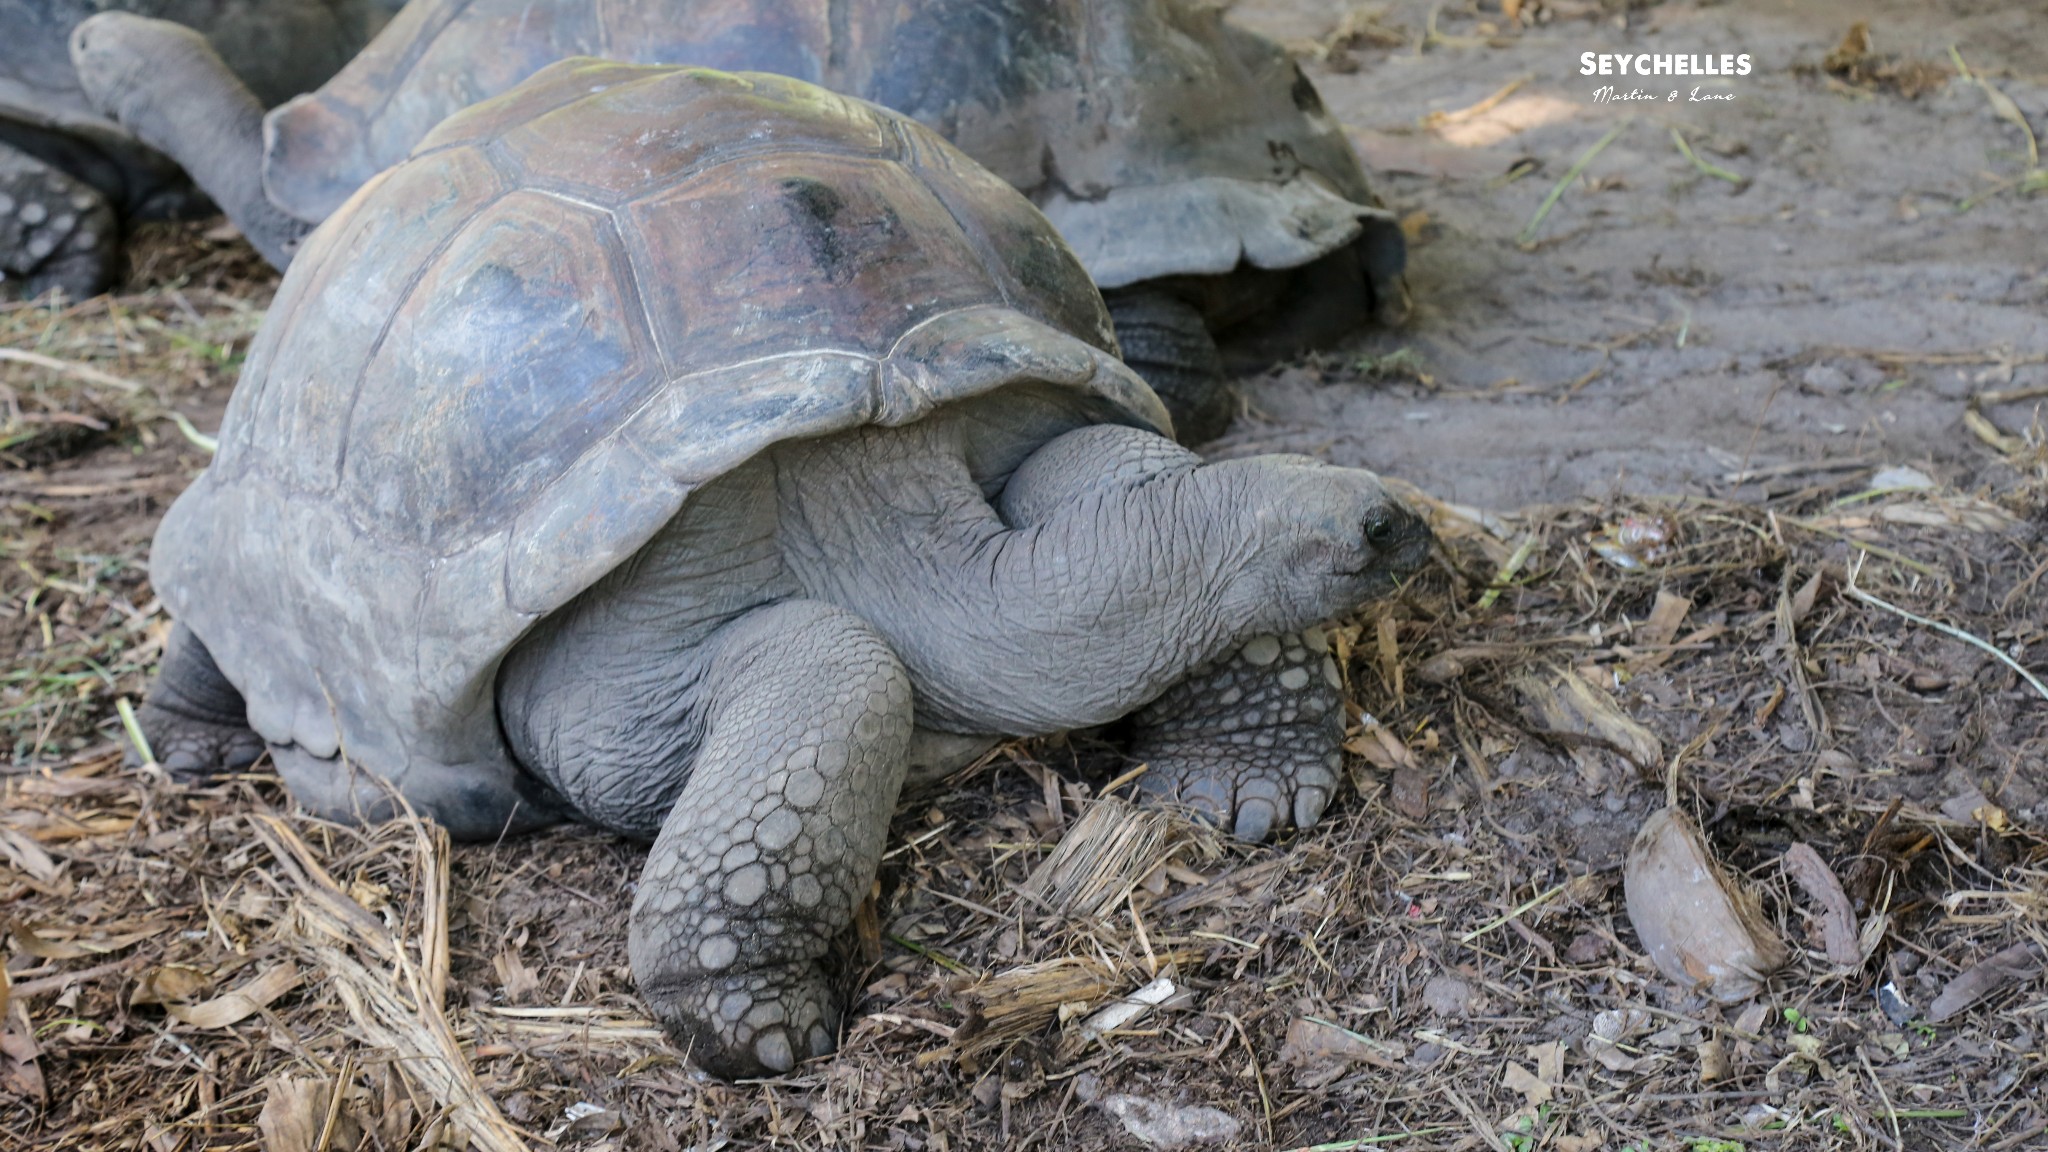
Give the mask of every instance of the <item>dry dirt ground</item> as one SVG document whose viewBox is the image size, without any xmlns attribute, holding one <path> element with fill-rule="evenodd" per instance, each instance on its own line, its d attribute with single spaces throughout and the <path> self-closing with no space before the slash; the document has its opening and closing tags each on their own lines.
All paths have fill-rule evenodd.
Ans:
<svg viewBox="0 0 2048 1152">
<path fill-rule="evenodd" d="M 190 790 L 121 764 L 117 700 L 138 698 L 167 626 L 144 569 L 153 523 L 207 457 L 178 424 L 210 431 L 273 286 L 242 245 L 192 224 L 149 229 L 124 294 L 65 308 L 0 303 L 0 651 L 0 919 L 0 1149 L 889 1149 L 1231 1147 L 1348 1150 L 2047 1148 L 2048 708 L 2036 683 L 2048 637 L 2048 453 L 2034 405 L 2048 395 L 2048 184 L 2018 119 L 2048 132 L 2048 8 L 2032 5 L 1614 4 L 1369 4 L 1260 0 L 1237 17 L 1296 46 L 1413 236 L 1411 323 L 1245 381 L 1246 415 L 1215 453 L 1288 448 L 1371 466 L 1415 484 L 1445 542 L 1442 562 L 1397 598 L 1332 628 L 1356 704 L 1348 792 L 1318 829 L 1255 848 L 1123 803 L 1115 732 L 1005 748 L 936 794 L 906 799 L 874 901 L 837 953 L 849 1007 L 840 1053 L 773 1082 L 722 1086 L 691 1073 L 644 1019 L 625 968 L 622 927 L 642 849 L 584 829 L 454 849 L 417 824 L 356 832 L 304 820 L 265 774 Z M 1755 931 L 1790 952 L 1756 996 L 1721 1005 L 1660 971 L 1627 907 L 1623 867 L 1639 827 L 1672 799 L 1758 902 Z M 1580 51 L 1749 52 L 1731 102 L 1595 104 Z M 1854 21 L 1868 20 L 1868 51 L 1837 51 Z"/>
<path fill-rule="evenodd" d="M 1223 443 L 1228 451 L 1291 447 L 1404 475 L 1444 497 L 1494 508 L 1624 492 L 1721 492 L 1746 465 L 1825 459 L 1919 462 L 1963 486 L 1995 481 L 1961 417 L 1973 391 L 2048 380 L 2048 260 L 2040 201 L 2015 194 L 2011 181 L 2034 167 L 2026 137 L 1976 84 L 1952 83 L 1951 45 L 2039 128 L 2048 112 L 2048 7 L 2040 3 L 1757 3 L 1561 6 L 1534 32 L 1512 33 L 1496 9 L 1415 1 L 1382 6 L 1336 60 L 1350 72 L 1309 64 L 1326 104 L 1352 130 L 1390 205 L 1414 219 L 1413 324 L 1315 368 L 1283 371 L 1248 390 L 1256 414 Z M 1637 88 L 1631 79 L 1579 75 L 1582 51 L 1749 53 L 1752 74 L 1727 80 L 1652 78 L 1653 102 L 1595 103 L 1596 87 Z M 1907 100 L 1895 80 L 1850 85 L 1820 69 L 1855 21 L 1867 21 L 1875 55 L 1911 86 L 1915 61 L 1943 70 L 1937 84 Z M 1283 40 L 1325 44 L 1343 9 L 1319 0 L 1278 0 L 1235 9 L 1246 23 Z M 1524 245 L 1516 242 L 1547 194 L 1580 156 L 1619 127 Z M 1379 387 L 1373 374 L 1427 374 L 1430 387 Z M 1696 156 L 1742 182 L 1708 176 L 1679 151 L 1676 131 Z M 2032 412 L 2025 403 L 1986 413 L 2024 427 Z M 1477 115 L 1467 111 L 1519 80 L 1507 99 Z M 1403 33 L 1402 47 L 1370 48 L 1387 27 Z M 1434 10 L 1436 41 L 1417 54 Z"/>
</svg>

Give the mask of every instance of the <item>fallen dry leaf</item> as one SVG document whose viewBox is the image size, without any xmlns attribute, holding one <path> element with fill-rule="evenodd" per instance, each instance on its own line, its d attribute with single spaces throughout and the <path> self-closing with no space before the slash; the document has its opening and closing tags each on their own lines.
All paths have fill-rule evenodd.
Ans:
<svg viewBox="0 0 2048 1152">
<path fill-rule="evenodd" d="M 1932 1023 L 1941 1023 L 1961 1013 L 1985 997 L 2009 985 L 2039 975 L 2043 967 L 2042 951 L 2037 944 L 2023 942 L 1995 953 L 1952 979 L 1929 1007 L 1927 1019 Z"/>
<path fill-rule="evenodd" d="M 1398 640 L 1398 624 L 1391 615 L 1380 617 L 1376 627 L 1376 649 L 1381 677 L 1394 697 L 1397 709 L 1405 707 L 1405 687 Z"/>
<path fill-rule="evenodd" d="M 1822 569 L 1817 568 L 1811 576 L 1792 597 L 1790 605 L 1790 623 L 1795 627 L 1802 623 L 1811 612 L 1818 598 L 1824 574 Z"/>
<path fill-rule="evenodd" d="M 1726 1079 L 1731 1073 L 1732 1068 L 1724 1044 L 1716 1035 L 1700 1042 L 1695 1048 L 1700 1064 L 1699 1078 L 1702 1084 L 1710 1084 Z"/>
<path fill-rule="evenodd" d="M 301 977 L 297 966 L 287 961 L 270 968 L 251 980 L 217 997 L 193 1006 L 166 1005 L 167 1014 L 191 1026 L 206 1029 L 228 1027 L 256 1013 L 299 985 Z"/>
<path fill-rule="evenodd" d="M 1590 739 L 1646 772 L 1662 768 L 1664 759 L 1661 740 L 1622 710 L 1612 695 L 1568 669 L 1553 667 L 1523 673 L 1512 681 L 1536 722 L 1552 732 Z M 1587 758 L 1597 749 L 1573 747 L 1572 752 L 1584 771 L 1598 773 L 1598 765 Z"/>
<path fill-rule="evenodd" d="M 0 856 L 37 881 L 47 883 L 58 876 L 58 865 L 34 839 L 22 833 L 0 826 Z"/>
<path fill-rule="evenodd" d="M 147 971 L 139 980 L 129 1002 L 131 1007 L 152 1004 L 164 1005 L 189 1003 L 210 985 L 211 980 L 198 970 L 182 965 L 169 965 Z"/>
<path fill-rule="evenodd" d="M 1610 1070 L 1624 1073 L 1633 1071 L 1644 1059 L 1627 1050 L 1628 1043 L 1649 1024 L 1650 1018 L 1647 1012 L 1637 1007 L 1619 1010 L 1603 1010 L 1595 1015 L 1592 1026 L 1581 1045 L 1586 1054 Z"/>
<path fill-rule="evenodd" d="M 1649 817 L 1632 844 L 1623 870 L 1627 912 L 1647 953 L 1666 977 L 1685 987 L 1699 989 L 1721 1003 L 1736 1003 L 1757 993 L 1766 977 L 1789 959 L 1788 951 L 1761 913 L 1755 897 L 1725 872 L 1688 816 L 1674 808 L 1665 808 Z"/>
<path fill-rule="evenodd" d="M 1281 1053 L 1282 1061 L 1298 1067 L 1308 1067 L 1327 1062 L 1351 1063 L 1360 1062 L 1387 1069 L 1397 1069 L 1407 1057 L 1406 1047 L 1401 1044 L 1376 1040 L 1320 1019 L 1298 1016 L 1290 1023 Z"/>
<path fill-rule="evenodd" d="M 84 930 L 18 923 L 13 926 L 12 933 L 17 944 L 23 951 L 40 959 L 51 960 L 67 960 L 116 951 L 168 930 L 173 925 L 168 921 L 158 921 L 131 930 L 121 925 L 83 936 L 77 934 Z M 110 931 L 117 927 L 124 930 Z"/>
<path fill-rule="evenodd" d="M 523 964 L 515 948 L 508 946 L 499 951 L 492 962 L 507 1002 L 515 1004 L 524 1003 L 540 986 L 540 980 L 531 969 Z"/>
<path fill-rule="evenodd" d="M 1651 612 L 1644 625 L 1636 631 L 1644 644 L 1650 646 L 1663 646 L 1671 643 L 1693 606 L 1692 601 L 1688 598 L 1660 590 L 1657 595 Z"/>
<path fill-rule="evenodd" d="M 46 1098 L 45 1083 L 36 1062 L 40 1054 L 39 1048 L 27 1033 L 26 1019 L 18 1014 L 0 1018 L 0 1091 L 42 1103 Z"/>
<path fill-rule="evenodd" d="M 1502 1079 L 1503 1086 L 1523 1096 L 1529 1107 L 1538 1109 L 1552 1098 L 1553 1092 L 1551 1086 L 1521 1064 L 1511 1061 L 1506 1066 Z"/>
<path fill-rule="evenodd" d="M 1419 769 L 1420 762 L 1406 744 L 1383 726 L 1369 720 L 1364 730 L 1345 744 L 1345 749 L 1365 759 L 1376 768 L 1387 771 L 1403 768 Z"/>
<path fill-rule="evenodd" d="M 328 1108 L 329 1091 L 327 1086 L 310 1079 L 281 1074 L 267 1082 L 264 1104 L 256 1121 L 264 1152 L 315 1152 Z"/>
<path fill-rule="evenodd" d="M 1830 963 L 1853 967 L 1862 964 L 1863 957 L 1857 921 L 1853 905 L 1833 871 L 1811 846 L 1801 842 L 1787 850 L 1783 862 L 1786 871 L 1819 907 L 1824 943 Z"/>
</svg>

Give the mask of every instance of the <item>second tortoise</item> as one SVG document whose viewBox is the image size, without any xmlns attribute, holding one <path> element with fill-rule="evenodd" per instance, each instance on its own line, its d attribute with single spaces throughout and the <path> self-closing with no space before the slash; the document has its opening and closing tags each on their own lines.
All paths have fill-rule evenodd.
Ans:
<svg viewBox="0 0 2048 1152">
<path fill-rule="evenodd" d="M 223 68 L 244 84 L 251 123 L 266 109 L 322 83 L 357 54 L 397 7 L 382 0 L 249 0 L 226 4 L 205 0 L 0 0 L 0 180 L 0 288 L 32 297 L 57 287 L 76 301 L 106 288 L 118 275 L 122 234 L 129 220 L 184 216 L 206 202 L 172 160 L 91 107 L 71 63 L 67 42 L 78 23 L 110 8 L 189 27 Z"/>
<path fill-rule="evenodd" d="M 282 268 L 305 235 L 375 174 L 399 162 L 444 117 L 509 89 L 551 62 L 575 55 L 783 74 L 869 100 L 922 121 L 1025 194 L 1061 232 L 1107 299 L 1124 357 L 1163 397 L 1183 443 L 1202 442 L 1223 431 L 1235 403 L 1224 382 L 1225 357 L 1244 368 L 1329 340 L 1372 316 L 1391 321 L 1406 311 L 1402 232 L 1375 198 L 1347 138 L 1296 64 L 1275 44 L 1226 22 L 1218 9 L 1170 0 L 1027 0 L 1001 5 L 945 0 L 850 5 L 830 0 L 567 0 L 537 8 L 524 0 L 416 0 L 334 80 L 257 120 L 213 112 L 249 108 L 239 81 L 178 27 L 114 12 L 81 26 L 73 55 L 95 103 L 187 166 L 263 253 Z"/>
</svg>

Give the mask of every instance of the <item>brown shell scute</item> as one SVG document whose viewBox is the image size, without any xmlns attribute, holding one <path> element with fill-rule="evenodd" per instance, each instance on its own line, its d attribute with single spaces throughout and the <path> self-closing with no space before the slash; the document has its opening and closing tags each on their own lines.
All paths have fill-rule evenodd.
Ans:
<svg viewBox="0 0 2048 1152">
<path fill-rule="evenodd" d="M 977 256 L 921 181 L 894 163 L 809 154 L 778 154 L 734 161 L 625 210 L 637 236 L 636 260 L 647 275 L 657 269 L 691 267 L 700 276 L 696 290 L 651 302 L 673 370 L 684 374 L 781 351 L 848 350 L 881 357 L 899 332 L 936 314 L 1001 298 Z"/>
<path fill-rule="evenodd" d="M 662 378 L 625 255 L 610 216 L 536 192 L 519 191 L 502 198 L 459 233 L 416 282 L 364 371 L 378 386 L 361 388 L 349 423 L 343 485 L 358 523 L 386 523 L 407 545 L 436 551 L 495 531 L 541 494 L 588 446 L 588 430 L 612 428 L 643 404 Z"/>
</svg>

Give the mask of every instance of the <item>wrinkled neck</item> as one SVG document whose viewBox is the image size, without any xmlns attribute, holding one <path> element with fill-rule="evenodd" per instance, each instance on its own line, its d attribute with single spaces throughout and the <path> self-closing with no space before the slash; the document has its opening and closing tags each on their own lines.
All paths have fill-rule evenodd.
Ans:
<svg viewBox="0 0 2048 1152">
<path fill-rule="evenodd" d="M 1029 735 L 1106 722 L 1133 710 L 1234 639 L 1220 618 L 1226 560 L 1209 546 L 1210 535 L 1174 486 L 1196 482 L 1192 477 L 1167 477 L 1132 490 L 1114 485 L 1092 488 L 1026 527 L 1008 527 L 990 504 L 991 489 L 1029 450 L 1046 441 L 1045 413 L 985 405 L 968 418 L 949 420 L 942 414 L 905 429 L 875 429 L 777 450 L 779 537 L 784 560 L 807 594 L 853 610 L 884 635 L 909 670 L 918 694 L 921 722 L 942 730 Z"/>
</svg>

